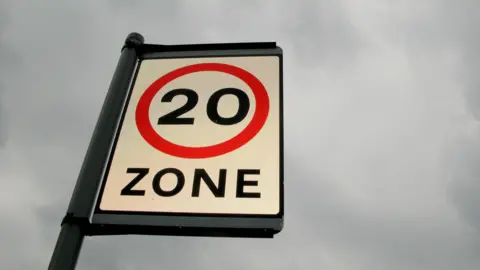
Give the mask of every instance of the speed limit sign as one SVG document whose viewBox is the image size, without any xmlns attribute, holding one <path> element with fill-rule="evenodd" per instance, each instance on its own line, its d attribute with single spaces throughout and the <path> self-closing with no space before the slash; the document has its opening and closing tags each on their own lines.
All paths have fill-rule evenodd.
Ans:
<svg viewBox="0 0 480 270">
<path fill-rule="evenodd" d="M 204 221 L 201 226 L 226 227 L 244 226 L 237 225 L 231 220 L 238 218 L 257 220 L 283 218 L 283 148 L 282 53 L 280 47 L 261 49 L 156 52 L 143 55 L 139 60 L 131 88 L 120 119 L 109 159 L 105 168 L 103 184 L 100 190 L 94 219 L 106 221 L 107 215 L 133 216 L 148 216 L 149 220 L 157 219 L 151 225 L 164 225 L 170 222 L 183 226 L 195 226 L 195 218 L 211 218 L 212 223 Z M 127 223 L 143 222 L 147 219 L 131 219 Z M 193 223 L 184 222 L 190 219 Z"/>
</svg>

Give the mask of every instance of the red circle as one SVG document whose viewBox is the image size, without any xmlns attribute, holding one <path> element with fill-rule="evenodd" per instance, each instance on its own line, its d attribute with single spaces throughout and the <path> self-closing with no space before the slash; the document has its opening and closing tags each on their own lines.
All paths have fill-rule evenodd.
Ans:
<svg viewBox="0 0 480 270">
<path fill-rule="evenodd" d="M 268 94 L 263 84 L 252 74 L 245 70 L 235 66 L 221 63 L 200 63 L 179 68 L 168 73 L 158 79 L 149 86 L 140 98 L 136 110 L 136 122 L 138 130 L 147 143 L 156 149 L 164 153 L 181 158 L 207 158 L 222 155 L 235 150 L 245 144 L 257 135 L 265 123 L 267 119 L 269 111 L 269 99 Z M 215 145 L 200 147 L 192 147 L 175 144 L 165 139 L 155 131 L 149 119 L 149 111 L 152 100 L 163 87 L 170 82 L 182 76 L 193 73 L 203 71 L 213 71 L 226 73 L 235 76 L 247 84 L 253 92 L 256 102 L 255 111 L 251 121 L 239 134 L 228 140 Z"/>
</svg>

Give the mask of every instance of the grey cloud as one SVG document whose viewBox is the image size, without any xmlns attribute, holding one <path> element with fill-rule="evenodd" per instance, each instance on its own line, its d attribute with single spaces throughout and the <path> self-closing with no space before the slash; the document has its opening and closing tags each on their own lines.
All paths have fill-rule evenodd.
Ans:
<svg viewBox="0 0 480 270">
<path fill-rule="evenodd" d="M 196 26 L 204 19 L 201 15 L 203 11 L 201 2 L 179 0 L 166 3 L 154 1 L 138 1 L 133 4 L 127 1 L 108 1 L 109 5 L 105 7 L 105 12 L 110 13 L 111 19 L 121 21 L 120 25 L 122 29 L 121 33 L 129 32 L 133 31 L 140 32 L 145 36 L 149 37 L 146 41 L 147 43 L 164 44 L 195 43 L 206 42 L 202 33 Z"/>
<path fill-rule="evenodd" d="M 441 1 L 441 7 L 440 11 L 442 16 L 446 18 L 446 27 L 452 40 L 460 46 L 462 51 L 462 56 L 461 77 L 465 82 L 465 100 L 469 109 L 476 119 L 480 122 L 480 79 L 477 72 L 480 67 L 480 57 L 478 53 L 478 49 L 480 45 L 480 34 L 477 30 L 480 26 L 480 20 L 477 19 L 477 11 L 480 7 L 479 1 L 465 0 L 457 3 L 449 1 Z"/>
<path fill-rule="evenodd" d="M 302 1 L 300 5 L 291 6 L 285 1 L 280 12 L 283 16 L 281 24 L 281 31 L 285 31 L 286 38 L 291 42 L 294 49 L 294 53 L 301 63 L 311 66 L 326 65 L 332 66 L 341 65 L 345 65 L 354 61 L 357 53 L 364 45 L 360 35 L 350 21 L 347 13 L 341 1 L 320 1 L 311 0 L 307 1 Z"/>
<path fill-rule="evenodd" d="M 458 207 L 461 217 L 480 233 L 480 211 L 478 207 L 480 200 L 478 195 L 480 191 L 480 181 L 478 176 L 480 175 L 480 138 L 480 133 L 476 133 L 477 136 L 472 138 L 464 138 L 455 144 L 457 147 L 451 152 L 453 156 L 450 159 L 454 167 L 452 174 L 452 181 L 450 184 L 450 193 L 453 203 Z"/>
<path fill-rule="evenodd" d="M 1 70 L 0 77 L 0 147 L 4 145 L 6 140 L 7 134 L 7 128 L 5 112 L 4 96 L 5 88 L 3 81 L 3 75 L 8 69 L 10 64 L 8 60 L 9 48 L 5 46 L 3 41 L 4 37 L 4 32 L 6 28 L 6 24 L 8 23 L 7 18 L 7 13 L 3 7 L 4 4 L 0 3 L 0 72 Z"/>
<path fill-rule="evenodd" d="M 480 80 L 477 72 L 480 68 L 480 59 L 477 48 L 480 44 L 480 34 L 476 30 L 480 25 L 476 12 L 480 7 L 479 1 L 462 0 L 454 2 L 450 1 L 425 1 L 423 5 L 412 6 L 407 4 L 402 7 L 410 12 L 402 18 L 404 22 L 403 27 L 397 27 L 402 30 L 391 34 L 391 41 L 399 46 L 405 45 L 407 54 L 413 70 L 417 73 L 416 80 L 418 84 L 430 84 L 437 81 L 435 88 L 421 90 L 430 93 L 438 99 L 453 99 L 444 93 L 459 91 L 464 100 L 452 100 L 451 105 L 461 107 L 455 111 L 456 118 L 452 119 L 451 127 L 438 135 L 446 137 L 445 172 L 449 177 L 448 194 L 450 201 L 458 210 L 460 218 L 466 221 L 479 232 L 480 225 L 480 197 L 475 194 L 480 188 L 480 182 L 478 166 L 480 155 L 480 124 Z M 446 76 L 455 78 L 453 83 L 445 81 Z M 441 61 L 442 70 L 432 64 Z M 399 12 L 395 16 L 399 14 L 404 14 Z"/>
<path fill-rule="evenodd" d="M 0 147 L 2 147 L 7 139 L 7 126 L 5 114 L 5 110 L 2 108 L 5 106 L 0 104 Z M 3 94 L 3 87 L 4 86 L 0 85 L 0 101 L 1 101 Z"/>
<path fill-rule="evenodd" d="M 459 136 L 458 140 L 451 143 L 458 147 L 452 147 L 452 181 L 450 184 L 453 201 L 459 210 L 461 216 L 480 232 L 480 196 L 477 195 L 480 190 L 480 170 L 479 170 L 480 158 L 480 79 L 478 75 L 478 70 L 480 70 L 480 57 L 478 53 L 478 49 L 480 45 L 480 34 L 477 30 L 480 26 L 476 10 L 480 10 L 480 3 L 477 1 L 464 1 L 454 3 L 442 0 L 439 11 L 440 16 L 447 18 L 445 24 L 448 31 L 448 35 L 452 42 L 460 49 L 461 55 L 461 63 L 458 68 L 460 72 L 458 77 L 460 78 L 463 88 L 467 112 L 471 114 L 477 121 L 475 124 L 465 120 L 465 126 L 461 127 L 470 134 Z"/>
<path fill-rule="evenodd" d="M 463 0 L 455 2 L 445 0 L 441 1 L 436 1 L 426 2 L 427 8 L 413 10 L 408 18 L 410 30 L 408 33 L 406 43 L 426 51 L 437 50 L 439 54 L 444 50 L 449 48 L 459 50 L 460 61 L 457 73 L 460 84 L 464 87 L 465 97 L 465 101 L 469 110 L 478 121 L 480 121 L 480 80 L 477 75 L 477 71 L 480 61 L 480 57 L 477 52 L 477 49 L 480 44 L 480 34 L 476 30 L 480 25 L 476 12 L 480 6 L 479 1 Z"/>
</svg>

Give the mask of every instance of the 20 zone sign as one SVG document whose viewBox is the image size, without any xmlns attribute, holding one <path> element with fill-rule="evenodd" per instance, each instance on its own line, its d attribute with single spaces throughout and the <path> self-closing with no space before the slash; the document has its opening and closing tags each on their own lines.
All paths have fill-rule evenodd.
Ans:
<svg viewBox="0 0 480 270">
<path fill-rule="evenodd" d="M 100 213 L 121 213 L 141 215 L 146 212 L 161 215 L 173 214 L 193 217 L 197 215 L 245 216 L 265 216 L 276 217 L 283 216 L 282 153 L 282 106 L 281 55 L 272 53 L 268 55 L 226 56 L 141 59 L 123 114 L 105 173 L 104 184 L 100 192 L 98 207 Z"/>
</svg>

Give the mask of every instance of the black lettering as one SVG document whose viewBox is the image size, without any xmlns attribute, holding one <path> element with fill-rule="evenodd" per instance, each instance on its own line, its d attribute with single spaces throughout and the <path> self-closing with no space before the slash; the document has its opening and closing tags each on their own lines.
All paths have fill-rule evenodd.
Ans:
<svg viewBox="0 0 480 270">
<path fill-rule="evenodd" d="M 207 115 L 211 121 L 220 125 L 233 125 L 238 123 L 242 121 L 247 115 L 250 107 L 250 103 L 248 95 L 240 89 L 232 88 L 225 88 L 219 90 L 212 94 L 207 103 Z M 221 97 L 228 94 L 233 95 L 237 97 L 239 106 L 237 112 L 234 116 L 226 118 L 219 115 L 218 110 L 218 104 Z"/>
<path fill-rule="evenodd" d="M 154 177 L 152 182 L 152 186 L 155 193 L 160 196 L 165 197 L 171 197 L 176 195 L 183 189 L 185 182 L 185 178 L 183 174 L 180 170 L 173 168 L 167 168 L 158 172 Z M 160 185 L 160 181 L 163 176 L 169 173 L 173 174 L 176 176 L 177 180 L 176 186 L 170 191 L 166 191 L 162 189 Z"/>
<path fill-rule="evenodd" d="M 259 175 L 261 170 L 257 169 L 239 169 L 237 173 L 237 177 L 236 196 L 238 198 L 260 198 L 261 194 L 260 193 L 252 192 L 248 193 L 244 191 L 244 187 L 247 186 L 258 186 L 258 181 L 246 180 L 245 179 L 245 175 Z"/>
<path fill-rule="evenodd" d="M 132 180 L 122 189 L 120 194 L 126 196 L 144 196 L 145 194 L 145 190 L 133 190 L 134 186 L 136 185 L 148 174 L 149 170 L 148 168 L 127 168 L 127 173 L 135 173 L 138 175 Z"/>
<path fill-rule="evenodd" d="M 158 124 L 171 125 L 190 125 L 194 124 L 194 118 L 181 118 L 179 117 L 191 110 L 197 105 L 198 101 L 198 94 L 193 90 L 180 88 L 182 89 L 175 89 L 168 92 L 162 97 L 161 102 L 172 102 L 173 98 L 178 95 L 183 95 L 187 97 L 186 103 L 182 106 L 166 114 L 158 119 Z"/>
<path fill-rule="evenodd" d="M 217 187 L 211 178 L 204 169 L 195 169 L 193 182 L 192 197 L 199 197 L 201 180 L 203 179 L 205 183 L 215 197 L 224 197 L 225 195 L 226 177 L 226 169 L 220 169 L 219 174 L 219 178 L 218 185 Z"/>
</svg>

